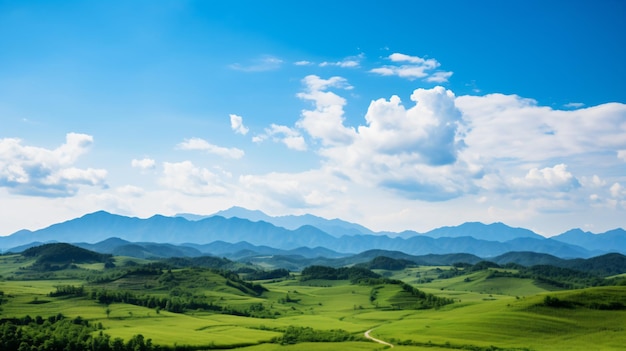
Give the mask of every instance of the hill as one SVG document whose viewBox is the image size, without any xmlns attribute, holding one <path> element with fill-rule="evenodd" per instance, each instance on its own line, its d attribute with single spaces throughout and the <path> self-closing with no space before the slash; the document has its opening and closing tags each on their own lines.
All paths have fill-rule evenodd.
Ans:
<svg viewBox="0 0 626 351">
<path fill-rule="evenodd" d="M 84 249 L 76 246 L 64 243 L 51 243 L 29 248 L 22 253 L 22 256 L 29 258 L 36 258 L 34 265 L 35 266 L 68 265 L 68 264 L 106 262 L 112 257 L 111 255 L 103 254 Z"/>
</svg>

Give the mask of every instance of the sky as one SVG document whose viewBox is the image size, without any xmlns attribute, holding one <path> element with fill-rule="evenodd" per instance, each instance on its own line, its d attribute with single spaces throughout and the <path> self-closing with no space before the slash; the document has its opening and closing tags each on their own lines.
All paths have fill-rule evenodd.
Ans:
<svg viewBox="0 0 626 351">
<path fill-rule="evenodd" d="M 428 230 L 470 221 L 501 222 L 552 237 L 574 227 L 597 233 L 626 225 L 626 3 L 618 1 L 272 1 L 0 1 L 0 236 L 24 229 L 34 230 L 100 210 L 140 218 L 181 213 L 210 214 L 236 205 L 275 216 L 306 213 L 355 222 L 377 231 Z"/>
</svg>

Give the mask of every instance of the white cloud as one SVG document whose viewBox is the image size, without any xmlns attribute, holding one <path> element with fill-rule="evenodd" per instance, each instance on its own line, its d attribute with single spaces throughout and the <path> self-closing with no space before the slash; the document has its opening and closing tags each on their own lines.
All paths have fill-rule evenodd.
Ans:
<svg viewBox="0 0 626 351">
<path fill-rule="evenodd" d="M 344 78 L 338 77 L 333 77 L 326 80 L 314 75 L 309 75 L 302 81 L 305 85 L 305 92 L 297 94 L 298 98 L 314 102 L 314 110 L 302 110 L 302 118 L 296 123 L 297 127 L 304 129 L 307 133 L 313 137 L 321 140 L 324 145 L 333 145 L 349 143 L 354 138 L 355 134 L 354 128 L 347 127 L 343 125 L 345 119 L 343 107 L 346 103 L 345 99 L 334 93 L 326 90 L 331 87 L 347 89 L 351 89 L 351 87 Z"/>
<path fill-rule="evenodd" d="M 513 95 L 492 94 L 483 96 L 461 96 L 456 99 L 456 104 L 463 113 L 463 117 L 469 126 L 465 142 L 473 155 L 478 156 L 486 163 L 492 163 L 497 160 L 514 160 L 518 163 L 541 163 L 547 160 L 578 156 L 584 157 L 598 166 L 598 157 L 590 154 L 610 153 L 615 156 L 616 150 L 626 149 L 626 105 L 614 103 L 570 111 L 554 110 L 548 107 L 537 106 L 536 101 Z"/>
<path fill-rule="evenodd" d="M 434 59 L 424 59 L 417 56 L 412 56 L 404 54 L 398 53 L 392 53 L 388 58 L 393 62 L 405 62 L 422 65 L 431 69 L 439 66 L 439 63 Z"/>
<path fill-rule="evenodd" d="M 624 161 L 626 161 L 626 150 L 618 150 L 617 155 L 618 158 Z"/>
<path fill-rule="evenodd" d="M 246 72 L 259 72 L 270 71 L 275 70 L 281 67 L 283 60 L 273 56 L 266 55 L 259 58 L 252 60 L 247 64 L 234 63 L 229 66 L 231 69 Z"/>
<path fill-rule="evenodd" d="M 294 62 L 294 65 L 301 66 L 308 66 L 313 64 L 312 62 L 304 60 L 300 60 L 302 61 L 298 61 Z"/>
<path fill-rule="evenodd" d="M 106 170 L 93 168 L 81 169 L 73 166 L 79 157 L 88 151 L 93 142 L 93 137 L 89 135 L 76 133 L 68 133 L 64 144 L 52 150 L 38 147 L 23 145 L 20 139 L 10 138 L 0 139 L 0 187 L 6 187 L 10 192 L 25 195 L 52 197 L 64 197 L 76 195 L 80 185 L 106 187 L 105 181 L 107 174 Z"/>
<path fill-rule="evenodd" d="M 315 110 L 302 112 L 304 117 L 296 124 L 306 130 L 311 136 L 322 139 L 322 147 L 318 152 L 327 159 L 325 164 L 332 173 L 341 174 L 355 182 L 386 188 L 410 198 L 437 201 L 459 196 L 473 187 L 470 180 L 473 176 L 471 168 L 465 162 L 457 162 L 457 154 L 463 145 L 460 133 L 461 115 L 454 105 L 455 98 L 453 93 L 441 87 L 430 89 L 417 89 L 411 96 L 414 106 L 408 109 L 403 106 L 399 97 L 393 96 L 390 100 L 380 99 L 372 102 L 365 117 L 366 126 L 359 126 L 357 130 L 343 126 L 343 106 L 346 101 L 336 95 L 322 97 L 330 102 L 321 107 L 319 102 Z M 316 76 L 308 86 L 321 87 L 325 88 L 333 85 L 319 81 Z"/>
<path fill-rule="evenodd" d="M 295 129 L 280 125 L 272 124 L 271 123 L 270 127 L 265 129 L 265 134 L 258 135 L 253 137 L 253 141 L 258 143 L 270 138 L 275 142 L 280 142 L 286 145 L 290 149 L 301 151 L 307 150 L 307 145 L 305 141 L 303 136 Z"/>
<path fill-rule="evenodd" d="M 526 189 L 529 188 L 550 190 L 560 192 L 565 192 L 572 189 L 580 187 L 579 181 L 567 170 L 567 166 L 564 164 L 559 164 L 552 167 L 548 167 L 540 169 L 536 168 L 530 169 L 524 178 L 513 178 L 513 185 Z"/>
<path fill-rule="evenodd" d="M 209 153 L 214 154 L 226 158 L 241 159 L 244 155 L 244 151 L 237 148 L 227 148 L 214 145 L 201 138 L 191 138 L 186 140 L 183 142 L 178 144 L 176 148 L 183 150 L 192 150 L 205 151 Z"/>
<path fill-rule="evenodd" d="M 118 187 L 114 190 L 118 193 L 124 196 L 136 197 L 140 197 L 145 194 L 145 190 L 143 188 L 131 185 L 126 185 L 124 186 Z"/>
<path fill-rule="evenodd" d="M 243 121 L 243 117 L 234 114 L 230 114 L 229 117 L 230 117 L 231 129 L 237 133 L 242 134 L 240 135 L 245 135 L 247 134 L 249 130 L 248 128 L 244 126 Z"/>
<path fill-rule="evenodd" d="M 356 68 L 360 66 L 360 61 L 364 58 L 364 54 L 359 54 L 361 55 L 347 57 L 340 61 L 332 62 L 330 62 L 326 61 L 319 64 L 320 67 L 334 66 L 344 68 Z"/>
<path fill-rule="evenodd" d="M 131 162 L 131 166 L 135 168 L 139 168 L 143 170 L 155 169 L 156 164 L 155 160 L 150 158 L 144 158 L 142 159 L 133 159 Z"/>
<path fill-rule="evenodd" d="M 602 179 L 597 175 L 593 175 L 592 177 L 582 177 L 581 180 L 582 185 L 588 187 L 593 187 L 598 188 L 603 187 L 606 185 L 606 181 Z"/>
<path fill-rule="evenodd" d="M 438 71 L 426 78 L 427 83 L 428 82 L 439 83 L 443 83 L 447 82 L 450 77 L 452 76 L 453 72 L 450 72 Z"/>
<path fill-rule="evenodd" d="M 454 73 L 442 71 L 431 72 L 440 66 L 440 63 L 434 59 L 426 59 L 416 56 L 411 56 L 399 53 L 393 53 L 387 58 L 394 63 L 401 63 L 398 65 L 387 65 L 369 70 L 370 72 L 385 76 L 396 76 L 412 80 L 417 79 L 424 79 L 429 82 L 443 83 L 448 81 L 448 78 Z"/>
<path fill-rule="evenodd" d="M 626 197 L 626 190 L 621 184 L 616 182 L 610 188 L 610 193 L 613 198 L 619 198 Z"/>
<path fill-rule="evenodd" d="M 239 177 L 239 182 L 243 187 L 242 191 L 248 194 L 253 193 L 257 195 L 261 205 L 265 207 L 295 209 L 303 209 L 331 205 L 335 200 L 335 196 L 342 194 L 346 190 L 338 184 L 342 181 L 328 175 L 324 171 L 316 170 L 297 174 L 287 173 L 281 173 L 273 172 L 266 175 L 244 175 Z M 326 184 L 321 188 L 319 184 Z"/>
<path fill-rule="evenodd" d="M 226 193 L 226 189 L 219 176 L 205 168 L 195 167 L 191 161 L 185 161 L 176 163 L 163 162 L 163 175 L 159 181 L 161 185 L 188 195 L 196 196 L 217 195 L 221 195 Z"/>
</svg>

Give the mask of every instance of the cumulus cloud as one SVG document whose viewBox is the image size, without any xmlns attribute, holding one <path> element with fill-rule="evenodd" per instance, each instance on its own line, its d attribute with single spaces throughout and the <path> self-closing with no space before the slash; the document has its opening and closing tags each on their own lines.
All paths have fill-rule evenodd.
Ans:
<svg viewBox="0 0 626 351">
<path fill-rule="evenodd" d="M 296 129 L 290 128 L 286 126 L 281 125 L 271 124 L 270 127 L 265 129 L 265 134 L 258 135 L 253 137 L 253 141 L 258 143 L 270 138 L 275 142 L 280 142 L 286 145 L 290 149 L 301 151 L 307 150 L 307 145 L 303 136 Z"/>
<path fill-rule="evenodd" d="M 427 164 L 434 165 L 450 164 L 456 160 L 456 152 L 461 145 L 457 137 L 457 130 L 461 121 L 461 114 L 455 106 L 454 96 L 452 92 L 441 87 L 430 89 L 418 89 L 414 91 L 410 98 L 416 105 L 406 110 L 398 96 L 392 96 L 389 100 L 381 99 L 371 102 L 365 117 L 367 125 L 358 127 L 359 138 L 357 144 L 367 150 L 385 154 L 395 154 L 410 153 Z"/>
<path fill-rule="evenodd" d="M 618 170 L 614 155 L 626 160 L 626 104 L 608 104 L 576 110 L 557 110 L 537 105 L 536 101 L 513 95 L 457 96 L 442 87 L 415 90 L 410 98 L 411 103 L 405 105 L 398 96 L 372 101 L 364 118 L 364 124 L 353 127 L 345 126 L 344 109 L 347 101 L 336 92 L 351 87 L 343 77 L 324 78 L 309 76 L 303 80 L 305 88 L 297 97 L 314 103 L 314 109 L 304 110 L 295 127 L 319 142 L 316 152 L 323 157 L 323 166 L 328 172 L 356 183 L 386 189 L 410 199 L 441 201 L 469 194 L 511 196 L 516 199 L 538 197 L 534 209 L 562 208 L 564 196 L 590 199 L 592 192 L 596 195 L 606 181 L 597 175 L 610 168 L 613 174 Z M 437 67 L 434 61 L 399 54 L 390 56 L 390 60 L 429 67 Z M 587 164 L 596 166 L 593 173 L 584 173 L 578 178 L 567 168 L 572 162 L 579 170 Z M 283 126 L 273 126 L 267 130 L 267 135 L 283 130 L 295 133 L 296 129 Z M 602 159 L 590 155 L 604 155 Z"/>
<path fill-rule="evenodd" d="M 76 195 L 80 185 L 107 187 L 105 181 L 107 174 L 106 170 L 93 168 L 81 169 L 73 166 L 79 157 L 87 152 L 93 143 L 93 137 L 89 135 L 76 133 L 68 133 L 64 144 L 52 150 L 38 147 L 24 145 L 20 139 L 12 138 L 0 139 L 0 187 L 6 187 L 10 192 L 25 195 L 53 197 L 64 197 Z"/>
<path fill-rule="evenodd" d="M 247 134 L 249 130 L 248 128 L 244 126 L 243 121 L 243 117 L 234 114 L 230 114 L 229 117 L 230 117 L 231 129 L 237 133 L 242 134 L 240 135 L 245 135 Z"/>
<path fill-rule="evenodd" d="M 513 184 L 522 188 L 529 189 L 527 188 L 541 189 L 564 192 L 575 188 L 580 187 L 580 182 L 567 170 L 567 166 L 564 164 L 559 164 L 552 167 L 548 167 L 540 169 L 536 168 L 530 169 L 524 178 L 513 178 Z"/>
<path fill-rule="evenodd" d="M 352 88 L 344 78 L 335 76 L 328 79 L 323 79 L 315 75 L 310 75 L 304 78 L 305 91 L 296 95 L 303 100 L 314 102 L 314 109 L 310 110 L 303 110 L 301 114 L 301 119 L 296 123 L 297 127 L 303 129 L 314 138 L 321 140 L 324 145 L 332 145 L 343 144 L 351 142 L 355 135 L 354 128 L 344 126 L 344 112 L 343 108 L 346 103 L 345 99 L 327 89 L 332 87 L 335 88 L 350 89 Z"/>
<path fill-rule="evenodd" d="M 626 190 L 621 184 L 616 182 L 609 188 L 611 196 L 614 198 L 619 198 L 626 197 Z"/>
<path fill-rule="evenodd" d="M 513 95 L 492 94 L 483 96 L 461 96 L 456 99 L 456 103 L 468 125 L 468 131 L 465 142 L 473 155 L 480 156 L 486 164 L 499 160 L 516 160 L 523 163 L 537 163 L 552 159 L 560 159 L 577 155 L 586 155 L 608 153 L 615 155 L 616 150 L 626 149 L 626 104 L 611 103 L 577 110 L 554 110 L 549 107 L 538 106 L 536 101 Z"/>
<path fill-rule="evenodd" d="M 226 158 L 239 159 L 244 156 L 244 151 L 237 148 L 227 148 L 214 145 L 201 138 L 191 138 L 186 140 L 183 142 L 178 144 L 176 148 L 183 150 L 194 150 L 203 151 L 220 156 Z"/>
<path fill-rule="evenodd" d="M 196 167 L 191 161 L 185 161 L 176 163 L 163 162 L 163 174 L 159 182 L 161 185 L 188 195 L 196 196 L 211 195 L 221 195 L 226 193 L 226 188 L 218 175 L 205 168 Z"/>
<path fill-rule="evenodd" d="M 147 170 L 154 169 L 156 165 L 156 163 L 154 159 L 148 158 L 144 158 L 142 159 L 133 159 L 131 162 L 131 166 L 135 168 L 138 168 L 142 170 Z"/>
<path fill-rule="evenodd" d="M 412 56 L 399 53 L 393 53 L 387 58 L 394 64 L 378 67 L 370 70 L 370 72 L 385 76 L 396 76 L 412 80 L 417 79 L 424 79 L 429 82 L 443 83 L 448 81 L 448 79 L 454 72 L 438 71 L 433 71 L 441 65 L 436 59 L 426 59 L 416 56 Z"/>
<path fill-rule="evenodd" d="M 307 89 L 300 97 L 316 101 L 315 110 L 304 110 L 297 125 L 313 137 L 322 140 L 322 146 L 319 152 L 326 160 L 325 165 L 334 173 L 360 183 L 384 187 L 409 198 L 438 201 L 455 197 L 472 188 L 471 182 L 466 179 L 474 177 L 468 164 L 457 162 L 458 151 L 463 148 L 461 131 L 462 117 L 460 112 L 455 106 L 455 95 L 442 87 L 415 90 L 411 96 L 414 106 L 406 109 L 398 96 L 392 96 L 389 100 L 381 99 L 372 101 L 365 116 L 366 125 L 362 125 L 355 129 L 344 126 L 343 109 L 346 100 L 327 90 L 339 84 L 348 84 L 337 76 L 326 81 L 316 76 L 310 76 L 305 80 Z"/>
</svg>

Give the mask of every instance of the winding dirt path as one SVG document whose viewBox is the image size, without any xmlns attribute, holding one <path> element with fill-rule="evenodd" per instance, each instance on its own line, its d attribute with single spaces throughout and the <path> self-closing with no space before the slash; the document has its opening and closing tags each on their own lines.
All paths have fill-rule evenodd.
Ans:
<svg viewBox="0 0 626 351">
<path fill-rule="evenodd" d="M 364 334 L 365 338 L 369 339 L 380 344 L 388 346 L 391 348 L 395 347 L 394 346 L 393 344 L 389 343 L 371 336 L 369 333 L 375 329 L 369 329 L 371 330 L 367 330 Z"/>
</svg>

